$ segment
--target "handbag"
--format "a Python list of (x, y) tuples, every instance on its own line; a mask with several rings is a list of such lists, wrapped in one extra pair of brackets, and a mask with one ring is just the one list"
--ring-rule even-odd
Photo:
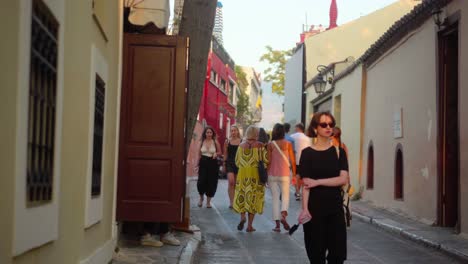
[(263, 160), (263, 146), (260, 150), (260, 158), (258, 162), (258, 168), (259, 180), (261, 184), (266, 184), (268, 180), (268, 175), (267, 170), (265, 164)]

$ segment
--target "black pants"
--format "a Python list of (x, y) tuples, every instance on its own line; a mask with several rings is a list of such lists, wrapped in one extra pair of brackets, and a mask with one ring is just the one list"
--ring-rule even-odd
[(325, 264), (327, 259), (327, 264), (338, 264), (342, 263), (346, 260), (347, 250), (346, 228), (343, 211), (340, 212), (323, 216), (315, 216), (313, 215), (311, 220), (303, 226), (304, 230), (304, 238), (307, 254), (311, 264)]
[(219, 171), (217, 160), (209, 157), (202, 156), (199, 163), (199, 175), (197, 183), (197, 188), (200, 195), (205, 195), (209, 197), (214, 197), (217, 189), (218, 179), (218, 169)]
[(165, 234), (169, 232), (169, 223), (161, 223), (145, 222), (143, 225), (144, 234), (145, 233), (155, 234), (160, 235)]

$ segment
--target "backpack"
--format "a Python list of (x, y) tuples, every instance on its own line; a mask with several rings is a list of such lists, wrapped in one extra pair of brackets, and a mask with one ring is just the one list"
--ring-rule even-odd
[[(354, 192), (354, 190), (351, 184), (349, 183), (344, 185), (341, 188), (341, 193), (343, 201), (343, 207), (346, 225), (348, 227), (350, 227), (352, 218), (352, 215), (350, 209), (350, 198)], [(335, 147), (337, 154), (338, 160), (340, 157), (340, 153), (339, 146), (335, 146)]]

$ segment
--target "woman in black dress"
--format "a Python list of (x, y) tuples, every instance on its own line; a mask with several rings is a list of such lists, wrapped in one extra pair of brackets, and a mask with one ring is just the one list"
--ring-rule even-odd
[(348, 163), (345, 151), (340, 147), (334, 147), (331, 143), (330, 137), (331, 137), (335, 123), (334, 117), (329, 112), (319, 112), (314, 115), (308, 129), (309, 134), (316, 136), (317, 139), (313, 145), (303, 150), (300, 159), (300, 169), (299, 173), (304, 183), (302, 209), (304, 214), (308, 214), (312, 217), (310, 221), (304, 224), (304, 237), (306, 250), (310, 263), (319, 264), (325, 263), (334, 264), (343, 263), (347, 256), (346, 228), (340, 187), (348, 183)]
[(228, 178), (228, 194), (230, 203), (229, 208), (232, 209), (233, 200), (235, 191), (236, 177), (238, 172), (238, 168), (235, 163), (235, 157), (239, 146), (241, 142), (241, 137), (239, 129), (236, 125), (232, 125), (230, 129), (230, 138), (225, 140), (224, 149), (224, 164), (223, 168), (224, 168)]

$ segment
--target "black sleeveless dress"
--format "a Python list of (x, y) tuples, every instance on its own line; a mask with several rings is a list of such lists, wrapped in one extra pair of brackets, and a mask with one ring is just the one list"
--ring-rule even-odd
[(227, 152), (226, 167), (226, 173), (231, 173), (229, 172), (236, 174), (238, 173), (238, 168), (235, 163), (235, 158), (239, 145), (233, 145), (228, 142)]

